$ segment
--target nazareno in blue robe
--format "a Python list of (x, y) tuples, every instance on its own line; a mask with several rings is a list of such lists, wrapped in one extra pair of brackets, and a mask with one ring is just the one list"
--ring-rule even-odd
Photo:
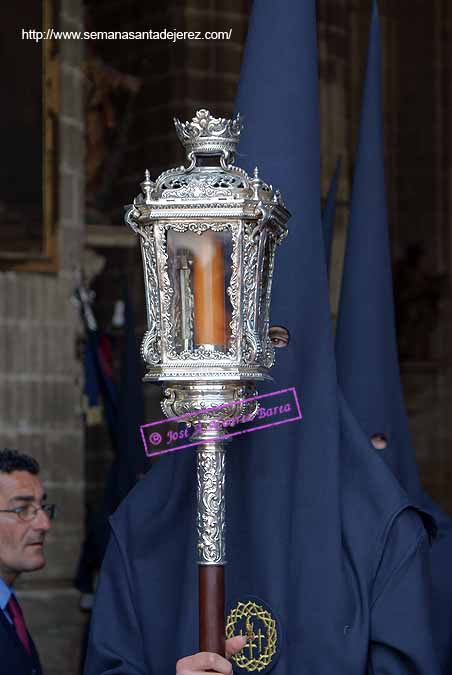
[[(438, 531), (431, 548), (430, 557), (433, 596), (434, 640), (442, 671), (446, 675), (452, 672), (452, 521), (429, 496), (424, 490), (420, 478), (410, 435), (399, 371), (395, 326), (388, 221), (385, 185), (381, 93), (381, 61), (379, 17), (377, 7), (374, 2), (370, 31), (367, 68), (364, 90), (360, 130), (357, 149), (344, 268), (336, 337), (336, 353), (339, 383), (354, 414), (369, 440), (373, 434), (384, 434), (388, 445), (382, 450), (375, 450), (369, 441), (370, 452), (378, 453), (396, 477), (415, 505), (431, 514), (436, 520)], [(327, 238), (331, 238), (331, 228), (325, 228)]]
[[(247, 124), (240, 147), (240, 163), (250, 169), (257, 161), (263, 178), (279, 186), (293, 215), (289, 237), (277, 253), (271, 322), (290, 328), (291, 345), (277, 354), (273, 390), (295, 385), (302, 404), (303, 420), (235, 438), (227, 452), (227, 542), (226, 595), (228, 609), (251, 597), (270, 609), (278, 626), (277, 654), (267, 670), (277, 675), (438, 675), (432, 642), (428, 569), (429, 519), (416, 509), (381, 457), (369, 452), (368, 439), (356, 422), (337, 386), (320, 215), (319, 146), (315, 0), (280, 0), (276, 9), (273, 0), (258, 0), (254, 3), (241, 76), (237, 109), (245, 114)], [(111, 519), (112, 532), (96, 594), (85, 675), (174, 675), (176, 660), (198, 650), (198, 616), (195, 517), (196, 505), (194, 452), (187, 450), (162, 458), (128, 496)]]

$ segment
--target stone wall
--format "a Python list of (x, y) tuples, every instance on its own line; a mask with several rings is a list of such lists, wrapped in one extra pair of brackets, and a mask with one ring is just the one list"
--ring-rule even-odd
[[(0, 353), (0, 417), (1, 445), (19, 449), (34, 456), (40, 463), (49, 498), (58, 505), (58, 515), (48, 536), (47, 564), (44, 570), (22, 577), (18, 587), (28, 625), (40, 652), (46, 675), (76, 675), (79, 648), (84, 619), (78, 608), (78, 595), (71, 585), (82, 535), (84, 509), (83, 430), (80, 406), (81, 370), (75, 354), (76, 335), (79, 328), (78, 309), (71, 301), (80, 259), (83, 234), (83, 127), (81, 58), (83, 42), (65, 41), (60, 44), (59, 184), (59, 272), (54, 275), (9, 272), (0, 274), (0, 339), (2, 346)], [(62, 0), (60, 22), (62, 29), (75, 31), (81, 27), (81, 0)]]

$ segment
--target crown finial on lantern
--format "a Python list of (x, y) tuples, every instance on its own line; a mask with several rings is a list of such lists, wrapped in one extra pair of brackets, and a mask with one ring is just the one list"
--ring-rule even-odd
[(240, 134), (243, 127), (241, 116), (238, 113), (234, 119), (214, 118), (208, 110), (202, 109), (197, 111), (192, 120), (184, 123), (174, 117), (174, 122), (177, 134), (179, 139), (186, 149), (188, 154), (221, 155), (228, 157), (234, 154), (235, 150), (240, 138)]

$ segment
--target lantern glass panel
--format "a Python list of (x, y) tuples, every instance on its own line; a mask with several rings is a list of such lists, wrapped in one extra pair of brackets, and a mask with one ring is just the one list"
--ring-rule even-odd
[(231, 327), (232, 307), (227, 290), (230, 284), (232, 269), (232, 239), (230, 230), (217, 231), (207, 230), (199, 234), (187, 231), (179, 232), (170, 229), (168, 233), (168, 268), (171, 286), (173, 290), (171, 297), (171, 325), (176, 353), (195, 349), (203, 345), (216, 350), (225, 351), (229, 348), (231, 340)]

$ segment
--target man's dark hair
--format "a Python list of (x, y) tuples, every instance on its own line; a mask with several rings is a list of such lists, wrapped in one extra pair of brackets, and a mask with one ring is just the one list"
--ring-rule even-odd
[(40, 471), (40, 467), (37, 461), (30, 456), (11, 449), (6, 448), (0, 451), (0, 473), (11, 473), (15, 471), (26, 471), (36, 476)]

